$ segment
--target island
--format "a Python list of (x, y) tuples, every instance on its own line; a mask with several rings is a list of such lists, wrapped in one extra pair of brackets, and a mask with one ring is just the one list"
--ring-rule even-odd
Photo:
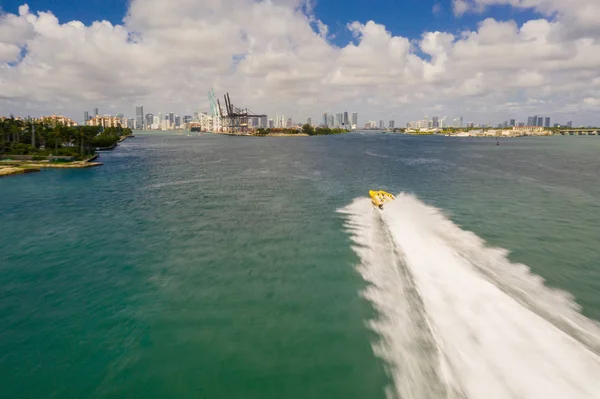
[(40, 118), (27, 120), (11, 116), (0, 118), (0, 176), (5, 176), (39, 171), (44, 168), (85, 168), (103, 165), (99, 162), (93, 162), (98, 156), (96, 151), (101, 150), (113, 149), (121, 141), (132, 134), (131, 129), (118, 127), (114, 127), (103, 129), (98, 126), (78, 126), (53, 119)]

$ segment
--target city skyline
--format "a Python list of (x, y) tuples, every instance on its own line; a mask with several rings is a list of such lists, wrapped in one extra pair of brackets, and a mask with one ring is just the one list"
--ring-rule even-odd
[[(41, 0), (30, 8), (21, 1), (6, 0), (0, 18), (0, 30), (7, 33), (0, 39), (0, 80), (3, 84), (0, 106), (1, 114), (46, 115), (55, 112), (80, 120), (82, 110), (97, 107), (113, 115), (141, 104), (152, 110), (177, 109), (181, 116), (210, 108), (205, 93), (212, 88), (218, 93), (230, 92), (236, 104), (267, 115), (286, 114), (297, 120), (314, 119), (325, 110), (345, 109), (356, 110), (363, 120), (395, 120), (398, 126), (420, 115), (460, 115), (475, 123), (491, 123), (508, 115), (519, 120), (531, 115), (548, 115), (557, 121), (577, 120), (580, 125), (598, 124), (600, 73), (600, 60), (587, 55), (600, 52), (600, 33), (585, 16), (600, 8), (596, 0), (578, 0), (580, 7), (542, 0), (508, 3), (504, 0), (455, 0), (442, 4), (433, 0), (401, 3), (385, 0), (381, 7), (367, 7), (354, 0), (341, 12), (321, 1), (308, 8), (304, 2), (202, 2), (195, 4), (174, 0), (168, 13), (163, 13), (161, 0), (139, 0), (87, 10), (82, 0)], [(239, 12), (232, 16), (229, 10), (233, 3)], [(211, 33), (216, 40), (201, 40)], [(172, 52), (174, 42), (180, 51)], [(287, 24), (276, 24), (284, 17)], [(229, 21), (226, 29), (219, 22)]]

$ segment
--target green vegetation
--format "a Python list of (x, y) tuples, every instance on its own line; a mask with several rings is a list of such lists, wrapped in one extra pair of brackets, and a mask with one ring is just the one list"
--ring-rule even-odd
[(333, 129), (326, 127), (320, 127), (314, 128), (310, 125), (309, 124), (305, 124), (302, 128), (302, 132), (312, 136), (313, 135), (326, 135), (346, 133), (349, 132), (348, 130), (339, 128), (333, 128)]
[(19, 120), (12, 117), (0, 119), (0, 154), (11, 155), (32, 155), (39, 160), (46, 156), (71, 156), (81, 159), (93, 154), (97, 147), (110, 147), (119, 141), (120, 137), (130, 135), (132, 129), (114, 128), (107, 128), (101, 134), (101, 128), (94, 126), (84, 126), (70, 127), (59, 124), (53, 125), (36, 121)]
[(295, 129), (287, 128), (268, 128), (266, 129), (262, 128), (258, 128), (256, 131), (256, 135), (261, 136), (265, 136), (269, 134), (296, 134), (301, 133), (301, 132)]

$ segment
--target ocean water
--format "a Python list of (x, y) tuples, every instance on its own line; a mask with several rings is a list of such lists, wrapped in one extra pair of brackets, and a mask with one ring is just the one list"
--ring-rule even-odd
[[(519, 138), (496, 141), (367, 133), (305, 138), (253, 138), (210, 135), (192, 136), (145, 133), (100, 156), (105, 166), (84, 170), (53, 170), (0, 179), (0, 398), (384, 398), (596, 398), (600, 390), (600, 265), (597, 243), (600, 236), (600, 137)], [(373, 187), (399, 194), (383, 211), (373, 209), (364, 195)]]

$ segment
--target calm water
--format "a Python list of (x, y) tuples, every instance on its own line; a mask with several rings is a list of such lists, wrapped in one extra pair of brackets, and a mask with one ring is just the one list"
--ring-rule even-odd
[[(502, 369), (524, 363), (529, 347), (544, 365), (555, 360), (535, 345), (545, 337), (576, 371), (580, 368), (578, 397), (587, 397), (600, 377), (599, 346), (591, 319), (600, 320), (600, 268), (598, 242), (600, 235), (600, 137), (561, 137), (496, 141), (358, 133), (341, 136), (306, 138), (254, 138), (141, 134), (101, 157), (105, 166), (84, 170), (56, 170), (0, 179), (0, 398), (342, 398), (487, 396), (474, 382), (479, 377), (493, 386), (504, 378), (515, 388), (514, 397), (543, 397), (542, 380), (563, 372), (552, 368), (543, 376), (532, 376), (526, 385)], [(356, 199), (375, 187), (406, 195), (382, 214)], [(573, 311), (568, 295), (537, 286), (535, 274), (544, 278), (549, 286), (566, 291), (582, 306), (584, 317)], [(526, 264), (535, 275), (509, 275), (516, 262)], [(568, 384), (549, 382), (550, 393), (570, 393)], [(462, 341), (469, 334), (486, 358), (470, 355), (471, 343)], [(477, 303), (506, 304), (504, 309), (475, 310)], [(478, 362), (490, 363), (496, 371), (480, 376), (468, 368), (488, 370)], [(572, 330), (560, 320), (572, 317), (583, 332)], [(490, 348), (504, 348), (501, 363)], [(480, 239), (511, 254), (486, 248)], [(520, 376), (538, 369), (532, 362)], [(446, 362), (449, 378), (437, 367)], [(490, 338), (488, 329), (500, 334)]]

